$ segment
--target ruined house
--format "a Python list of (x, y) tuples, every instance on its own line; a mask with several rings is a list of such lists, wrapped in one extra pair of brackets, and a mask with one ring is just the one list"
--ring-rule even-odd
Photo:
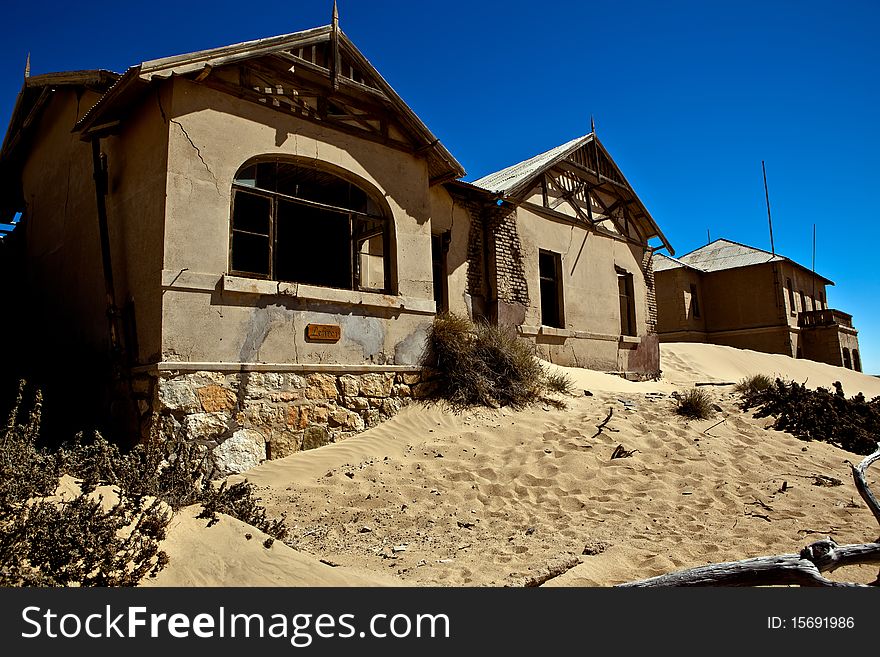
[(857, 334), (849, 314), (827, 307), (826, 288), (832, 281), (783, 256), (720, 238), (678, 258), (658, 254), (654, 265), (658, 312), (657, 332), (663, 342), (706, 342), (818, 361), (862, 371)]
[(84, 381), (114, 379), (105, 401), (143, 437), (156, 428), (207, 444), (229, 472), (346, 437), (393, 414), (417, 392), (424, 338), (436, 311), (448, 310), (514, 327), (548, 360), (644, 377), (660, 370), (649, 239), (666, 239), (593, 133), (470, 184), (461, 181), (464, 169), (349, 40), (334, 20), (330, 26), (142, 63), (120, 75), (100, 70), (26, 77), (2, 148), (2, 222), (20, 212), (22, 220), (13, 235), (23, 248), (22, 344), (67, 381), (63, 394), (85, 401), (96, 393)]

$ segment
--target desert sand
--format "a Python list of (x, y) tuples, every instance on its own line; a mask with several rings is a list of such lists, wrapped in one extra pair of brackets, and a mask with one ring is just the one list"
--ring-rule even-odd
[[(841, 544), (875, 540), (877, 523), (856, 492), (847, 462), (863, 458), (824, 443), (806, 442), (767, 427), (773, 422), (741, 411), (731, 384), (753, 373), (776, 374), (817, 388), (841, 380), (848, 395), (880, 396), (880, 379), (824, 364), (711, 345), (663, 344), (661, 381), (638, 383), (591, 371), (562, 368), (575, 383), (575, 395), (565, 397), (565, 410), (542, 404), (521, 410), (479, 409), (456, 414), (440, 405), (411, 404), (391, 420), (349, 440), (263, 464), (242, 475), (256, 486), (270, 515), (285, 514), (290, 531), (286, 540), (265, 548), (262, 533), (230, 517), (209, 528), (192, 507), (176, 514), (163, 547), (172, 561), (148, 586), (371, 586), (523, 586), (557, 568), (566, 572), (548, 580), (544, 586), (608, 586), (702, 564), (799, 551), (805, 544), (829, 536)], [(691, 422), (675, 414), (673, 392), (703, 383), (717, 406), (714, 418)], [(876, 567), (850, 567), (832, 573), (834, 579), (867, 582), (876, 578)], [(618, 444), (632, 455), (610, 459)], [(867, 478), (877, 491), (877, 468)], [(597, 428), (611, 410), (612, 417), (600, 433)]]

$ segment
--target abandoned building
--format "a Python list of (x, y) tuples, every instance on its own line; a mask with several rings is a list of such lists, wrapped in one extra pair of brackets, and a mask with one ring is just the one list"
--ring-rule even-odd
[(657, 332), (662, 342), (706, 342), (818, 361), (861, 371), (857, 331), (853, 326), (851, 315), (827, 306), (826, 288), (832, 281), (782, 256), (721, 238), (678, 258), (657, 254), (654, 264), (658, 313)]
[(145, 62), (120, 75), (102, 70), (26, 76), (2, 147), (2, 223), (20, 214), (19, 227), (6, 239), (19, 245), (21, 339), (32, 338), (27, 352), (78, 374), (66, 394), (84, 394), (81, 376), (115, 374), (117, 389), (106, 394), (119, 418), (132, 417), (133, 432), (144, 437), (155, 427), (207, 445), (229, 472), (346, 437), (393, 414), (418, 391), (420, 358), (434, 313), (446, 310), (513, 327), (547, 360), (639, 377), (655, 376), (660, 369), (650, 240), (670, 245), (593, 132), (473, 183), (463, 182), (464, 169), (339, 29), (335, 15), (331, 26)]

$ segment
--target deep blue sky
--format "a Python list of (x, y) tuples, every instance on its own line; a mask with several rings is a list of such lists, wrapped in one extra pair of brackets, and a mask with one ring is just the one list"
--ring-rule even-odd
[[(777, 251), (810, 267), (813, 223), (818, 231), (817, 271), (836, 282), (827, 295), (831, 306), (855, 315), (866, 372), (880, 373), (880, 281), (875, 264), (880, 233), (876, 195), (880, 171), (880, 37), (880, 2), (684, 1), (422, 3), (400, 0), (372, 1), (340, 0), (341, 27), (466, 168), (469, 181), (588, 132), (592, 113), (600, 137), (680, 255), (706, 243), (706, 234), (770, 248), (760, 161), (766, 159)], [(26, 56), (31, 51), (32, 73), (104, 67), (118, 72), (145, 60), (309, 28), (329, 23), (331, 0), (157, 4), (100, 1), (88, 3), (54, 2), (8, 3), (2, 12), (6, 28), (0, 54), (0, 125), (6, 126), (20, 85)]]

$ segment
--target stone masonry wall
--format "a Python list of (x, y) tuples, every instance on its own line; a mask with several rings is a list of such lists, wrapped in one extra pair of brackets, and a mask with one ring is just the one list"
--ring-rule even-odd
[(226, 473), (240, 472), (257, 465), (263, 460), (280, 458), (304, 449), (310, 449), (350, 437), (391, 417), (411, 400), (421, 378), (419, 373), (376, 372), (353, 374), (332, 373), (224, 372), (199, 371), (190, 373), (162, 372), (156, 382), (153, 403), (153, 425), (164, 437), (175, 437), (200, 445), (213, 452), (219, 467)]

